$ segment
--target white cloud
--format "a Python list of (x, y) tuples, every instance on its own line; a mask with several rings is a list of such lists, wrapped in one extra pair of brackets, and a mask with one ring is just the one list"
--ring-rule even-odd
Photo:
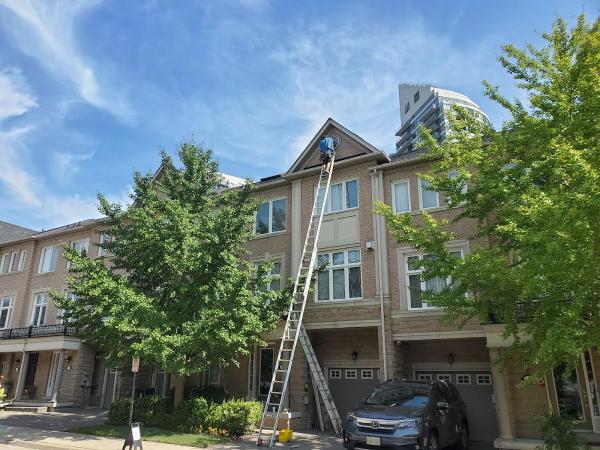
[(4, 70), (0, 71), (0, 121), (13, 116), (18, 116), (37, 106), (38, 102), (36, 97), (31, 91), (20, 71), (15, 68), (9, 68)]
[(94, 156), (94, 151), (83, 154), (63, 151), (58, 151), (53, 153), (53, 160), (54, 164), (53, 168), (53, 172), (58, 179), (62, 182), (67, 181), (69, 177), (79, 171), (79, 167), (78, 163), (90, 159)]
[(16, 45), (25, 53), (35, 58), (54, 74), (70, 81), (74, 84), (80, 97), (95, 107), (106, 110), (124, 120), (132, 120), (132, 111), (114, 87), (104, 85), (98, 78), (98, 72), (85, 60), (77, 46), (77, 37), (75, 31), (75, 22), (80, 15), (97, 4), (97, 0), (61, 1), (13, 0), (0, 0), (0, 5), (4, 6), (21, 20), (15, 20), (14, 16), (10, 17), (9, 31), (14, 35)]

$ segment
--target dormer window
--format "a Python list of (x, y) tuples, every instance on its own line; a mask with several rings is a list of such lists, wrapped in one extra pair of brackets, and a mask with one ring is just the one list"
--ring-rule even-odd
[(420, 93), (418, 90), (414, 95), (414, 103), (416, 104), (418, 101), (420, 97)]

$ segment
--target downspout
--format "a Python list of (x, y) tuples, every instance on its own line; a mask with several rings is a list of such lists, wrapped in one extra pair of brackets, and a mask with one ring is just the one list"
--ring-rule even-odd
[[(382, 342), (383, 364), (383, 381), (388, 381), (387, 353), (386, 335), (385, 322), (384, 295), (383, 278), (383, 267), (381, 246), (382, 242), (380, 226), (381, 217), (375, 213), (374, 229), (376, 242), (375, 249), (377, 257), (378, 267), (379, 296), (380, 302), (380, 310), (381, 332)], [(376, 200), (380, 200), (380, 193), (378, 179), (378, 170), (374, 168), (372, 181), (373, 185), (374, 196)]]

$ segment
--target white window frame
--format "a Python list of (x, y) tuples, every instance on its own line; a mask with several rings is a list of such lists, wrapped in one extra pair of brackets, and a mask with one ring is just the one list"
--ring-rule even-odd
[[(490, 373), (486, 373), (488, 374), (476, 374), (476, 381), (477, 385), (492, 385), (492, 377)], [(483, 377), (487, 377), (488, 382), (483, 382), (482, 379)]]
[[(316, 302), (321, 303), (351, 301), (363, 299), (364, 290), (362, 264), (362, 252), (360, 248), (351, 248), (347, 249), (331, 250), (327, 252), (321, 253), (317, 256), (328, 256), (330, 262), (324, 271), (329, 271), (328, 283), (329, 299), (319, 299), (318, 286), (318, 275), (315, 281), (314, 298)], [(344, 269), (344, 285), (345, 295), (343, 299), (333, 299), (333, 271)], [(360, 279), (361, 297), (349, 297), (350, 291), (349, 269), (355, 267), (360, 267)], [(348, 253), (352, 251), (359, 251), (360, 259), (358, 263), (348, 263)], [(333, 254), (344, 252), (344, 264), (338, 265), (333, 265)], [(317, 257), (317, 265), (319, 264), (319, 260)]]
[(18, 256), (19, 252), (17, 251), (13, 251), (10, 253), (10, 257), (8, 269), (8, 273), (16, 273), (18, 270)]
[(329, 379), (341, 379), (342, 377), (342, 370), (337, 368), (330, 368), (329, 371)]
[(417, 380), (420, 381), (433, 381), (433, 377), (432, 374), (418, 374), (417, 376)]
[(360, 378), (363, 379), (374, 379), (374, 370), (372, 369), (360, 369)]
[[(459, 176), (459, 172), (455, 170), (452, 170), (448, 172), (448, 177), (451, 179), (457, 178)], [(466, 182), (465, 183), (464, 181), (461, 190), (461, 192), (464, 196), (468, 190), (468, 186)], [(464, 205), (466, 201), (463, 201), (456, 205), (452, 205), (455, 206)], [(449, 204), (450, 203), (449, 198), (446, 198), (446, 202)]]
[(25, 267), (26, 260), (27, 254), (27, 249), (22, 249), (19, 256), (18, 268), (18, 272), (23, 272)]
[[(360, 206), (360, 184), (357, 178), (348, 178), (350, 179), (337, 180), (334, 182), (332, 181), (329, 188), (329, 192), (327, 197), (324, 211), (324, 215), (338, 213), (346, 211), (357, 210)], [(343, 205), (342, 209), (331, 211), (331, 193), (333, 185), (339, 185), (342, 184), (342, 199)], [(354, 207), (347, 207), (347, 184), (350, 182), (356, 182), (356, 187), (357, 197), (356, 201), (357, 205)], [(318, 184), (314, 189), (314, 195), (318, 195)], [(314, 214), (318, 214), (318, 209)]]
[[(422, 268), (411, 270), (409, 267), (408, 261), (410, 257), (418, 257), (420, 261), (426, 254), (420, 253), (404, 254), (404, 267), (406, 300), (408, 309), (412, 311), (431, 310), (440, 309), (435, 306), (431, 306), (422, 300), (422, 307), (412, 307), (411, 303), (410, 280), (410, 275), (421, 275), (423, 271)], [(464, 250), (461, 248), (448, 248), (449, 253), (460, 252), (461, 259), (464, 259)], [(421, 292), (426, 291), (426, 281), (421, 279)], [(445, 281), (447, 286), (451, 283), (451, 278), (447, 277)]]
[[(98, 244), (102, 244), (106, 242), (111, 242), (113, 237), (109, 234), (104, 232), (100, 232), (98, 240)], [(108, 256), (112, 256), (108, 250), (101, 247), (98, 247), (98, 251), (97, 256), (99, 257)]]
[[(66, 289), (62, 291), (65, 296), (69, 301), (73, 301), (77, 300), (77, 295), (72, 292)], [(69, 322), (69, 321), (62, 318), (65, 312), (64, 308), (60, 309), (57, 318), (57, 322), (60, 324), (65, 324)]]
[(437, 380), (440, 381), (447, 381), (452, 382), (452, 378), (451, 374), (446, 373), (444, 374), (438, 374), (437, 376)]
[[(284, 263), (283, 256), (270, 256), (268, 259), (272, 264), (272, 268), (268, 275), (279, 275), (279, 280), (277, 280), (280, 284), (279, 289), (273, 289), (272, 284), (274, 280), (266, 284), (266, 290), (269, 291), (276, 290), (280, 290), (284, 288), (283, 281), (284, 281), (283, 272)], [(258, 259), (253, 261), (253, 263), (257, 268), (266, 262), (267, 259), (262, 259)], [(279, 274), (273, 273), (273, 269), (275, 264), (279, 264), (280, 270)]]
[[(6, 322), (3, 327), (0, 323), (0, 329), (6, 329), (10, 328), (15, 299), (14, 300), (14, 296), (5, 296), (0, 298), (0, 317), (3, 311), (7, 310)], [(9, 303), (6, 306), (5, 303)]]
[[(210, 386), (220, 386), (221, 384), (221, 377), (222, 373), (220, 365), (216, 367), (210, 367), (207, 372), (207, 385)], [(216, 375), (215, 379), (212, 378)]]
[(353, 380), (357, 380), (358, 378), (358, 374), (357, 369), (345, 369), (344, 372), (344, 379)]
[[(59, 250), (58, 246), (46, 246), (41, 249), (39, 262), (38, 269), (38, 274), (48, 273), (52, 273), (56, 271), (56, 267), (58, 263), (58, 256)], [(45, 255), (47, 250), (51, 250), (56, 253), (56, 259), (55, 263), (54, 268), (50, 267), (50, 270), (44, 271), (43, 268), (45, 259)], [(52, 256), (49, 257), (52, 259)], [(51, 265), (51, 259), (50, 262)]]
[[(394, 213), (410, 213), (412, 210), (411, 197), (411, 193), (410, 180), (406, 179), (402, 179), (404, 180), (399, 180), (392, 182), (392, 207)], [(406, 184), (408, 189), (407, 188), (408, 204), (408, 211), (398, 211), (396, 208), (396, 191), (395, 186), (399, 184)]]
[[(456, 385), (471, 385), (472, 383), (471, 374), (459, 373), (460, 374), (456, 374)], [(461, 381), (461, 377), (465, 377), (467, 382)]]
[[(69, 245), (70, 245), (71, 248), (75, 249), (75, 245), (79, 243), (80, 247), (79, 253), (81, 254), (83, 249), (85, 248), (86, 252), (86, 257), (89, 257), (89, 251), (90, 239), (88, 238), (83, 238), (85, 239), (74, 240), (76, 241), (71, 241)], [(69, 270), (71, 265), (70, 261), (66, 261), (66, 269)], [(83, 245), (85, 242), (85, 246)]]
[[(34, 294), (33, 304), (31, 312), (30, 325), (36, 327), (45, 325), (48, 311), (48, 292), (39, 292)], [(40, 313), (36, 324), (34, 321), (36, 314), (36, 308), (40, 307)]]
[(2, 255), (0, 259), (0, 274), (4, 274), (8, 273), (8, 270), (9, 266), (7, 263), (9, 255), (9, 253), (6, 253)]
[[(288, 201), (287, 197), (279, 197), (271, 199), (262, 201), (259, 206), (259, 210), (263, 204), (268, 203), (269, 205), (268, 232), (262, 233), (257, 232), (258, 209), (255, 214), (254, 229), (254, 234), (257, 236), (263, 236), (284, 233), (287, 231), (288, 219), (287, 221), (288, 211)], [(273, 203), (280, 200), (286, 200), (285, 215), (285, 225), (284, 230), (272, 231), (273, 225)]]
[(435, 193), (436, 197), (436, 205), (434, 206), (424, 207), (423, 204), (423, 190), (422, 183), (427, 181), (421, 178), (417, 178), (418, 189), (419, 197), (419, 203), (420, 209), (421, 211), (439, 208), (440, 204), (439, 193), (436, 191), (427, 191)]

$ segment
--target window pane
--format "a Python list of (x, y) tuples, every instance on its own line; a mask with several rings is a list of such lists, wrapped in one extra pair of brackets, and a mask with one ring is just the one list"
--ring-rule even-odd
[(8, 324), (8, 314), (9, 310), (7, 309), (4, 309), (0, 310), (0, 328), (6, 328)]
[(394, 211), (398, 213), (403, 212), (410, 212), (409, 201), (409, 190), (407, 181), (401, 183), (397, 183), (393, 185), (394, 191)]
[(268, 222), (269, 220), (269, 202), (265, 202), (259, 207), (256, 218), (256, 232), (259, 234), (264, 234), (269, 232)]
[(58, 247), (54, 247), (50, 249), (51, 255), (50, 266), (49, 271), (53, 272), (54, 271), (56, 270), (56, 265), (58, 254)]
[(438, 199), (437, 192), (430, 190), (431, 184), (425, 180), (420, 180), (421, 186), (421, 202), (423, 208), (432, 208), (438, 206)]
[(358, 207), (358, 188), (356, 179), (346, 182), (346, 202), (347, 208), (353, 208)]
[(333, 265), (339, 265), (344, 264), (345, 260), (345, 253), (343, 252), (335, 252), (337, 253), (333, 253)]
[(329, 209), (333, 212), (335, 211), (339, 211), (343, 209), (342, 196), (342, 184), (335, 184), (330, 186), (331, 209)]
[[(324, 187), (319, 189), (318, 194), (317, 210), (315, 212), (317, 216), (320, 213), (322, 206), (324, 198), (325, 193), (325, 189)], [(327, 212), (327, 208), (326, 207), (325, 212)]]
[(326, 255), (318, 255), (317, 266), (319, 266), (319, 267), (324, 264), (329, 264), (329, 254), (324, 254)]
[(46, 310), (46, 306), (42, 306), (41, 309), (39, 320), (39, 325), (44, 325), (45, 321)]
[(349, 298), (357, 298), (362, 297), (361, 280), (361, 267), (352, 267), (348, 269), (349, 273)]
[(322, 271), (324, 272), (319, 272), (318, 277), (318, 300), (329, 300), (330, 297), (329, 292), (329, 271)]
[[(281, 262), (274, 262), (271, 271), (271, 275), (280, 275), (281, 273)], [(272, 280), (270, 284), (270, 290), (280, 290), (281, 284), (281, 280), (279, 277), (278, 279)]]
[(40, 311), (40, 307), (35, 307), (34, 310), (34, 314), (32, 322), (32, 325), (37, 326), (38, 324), (39, 315)]
[(361, 255), (360, 254), (360, 250), (351, 250), (349, 251), (348, 252), (348, 263), (359, 263)]
[(259, 395), (267, 397), (270, 386), (272, 378), (274, 366), (274, 350), (270, 348), (265, 349), (261, 349), (260, 354), (259, 381)]
[(446, 283), (444, 278), (440, 277), (435, 277), (435, 278), (428, 280), (425, 281), (426, 290), (435, 293), (439, 293), (446, 287)]
[(417, 256), (411, 256), (407, 258), (407, 267), (409, 271), (411, 271), (420, 270), (419, 257)]
[(273, 201), (272, 218), (272, 232), (280, 231), (284, 231), (286, 228), (286, 215), (287, 199), (281, 199)]
[(345, 277), (343, 269), (332, 270), (333, 274), (333, 299), (345, 299)]
[(421, 282), (420, 275), (409, 275), (409, 290), (410, 304), (411, 308), (422, 308), (421, 289)]

